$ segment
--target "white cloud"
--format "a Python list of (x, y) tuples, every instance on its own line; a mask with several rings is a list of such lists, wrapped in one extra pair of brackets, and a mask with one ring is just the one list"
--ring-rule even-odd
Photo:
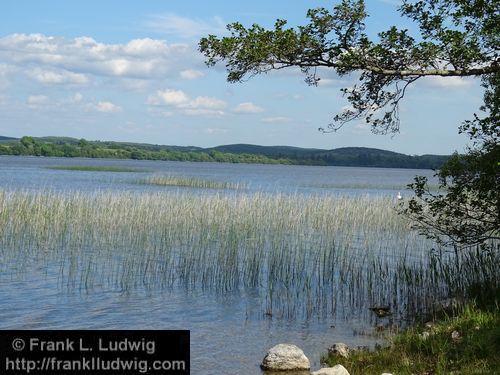
[(119, 112), (123, 109), (121, 107), (114, 104), (110, 102), (105, 101), (103, 102), (98, 102), (96, 106), (97, 111), (101, 112), (110, 113)]
[(30, 95), (27, 100), (27, 104), (31, 106), (36, 106), (45, 105), (49, 103), (49, 99), (47, 96), (43, 95)]
[(318, 87), (340, 87), (344, 85), (345, 85), (345, 81), (337, 79), (323, 78), (322, 77), (318, 83)]
[(105, 101), (85, 100), (84, 96), (81, 93), (78, 92), (68, 97), (57, 99), (51, 99), (45, 95), (32, 95), (28, 97), (26, 103), (32, 109), (48, 108), (52, 109), (67, 110), (73, 111), (77, 109), (83, 110), (88, 112), (115, 113), (123, 111), (122, 107), (109, 101)]
[(122, 108), (119, 106), (112, 103), (108, 101), (101, 101), (95, 104), (89, 104), (87, 105), (87, 109), (94, 111), (105, 113), (112, 113), (121, 112)]
[(281, 116), (277, 116), (275, 117), (270, 117), (264, 118), (260, 121), (267, 123), (285, 123), (290, 121), (290, 118)]
[(234, 110), (234, 112), (239, 113), (260, 113), (264, 111), (264, 109), (256, 105), (251, 102), (243, 102), (245, 103), (240, 103)]
[(204, 73), (200, 71), (192, 69), (187, 69), (189, 70), (184, 70), (179, 73), (181, 74), (179, 74), (182, 79), (188, 80), (192, 80), (200, 78), (204, 76)]
[(167, 89), (165, 90), (158, 90), (154, 95), (150, 95), (147, 100), (146, 103), (150, 105), (159, 106), (163, 105), (175, 107), (183, 113), (187, 115), (207, 115), (220, 116), (224, 115), (223, 109), (227, 106), (226, 102), (220, 99), (214, 97), (202, 96), (191, 98), (181, 90)]
[(168, 44), (162, 40), (156, 40), (148, 38), (131, 40), (127, 43), (121, 44), (110, 44), (100, 43), (90, 37), (81, 37), (70, 39), (59, 37), (46, 36), (42, 34), (12, 34), (0, 38), (0, 60), (10, 65), (31, 69), (28, 76), (42, 83), (86, 83), (89, 75), (112, 77), (149, 79), (172, 77), (177, 77), (180, 71), (185, 71), (203, 64), (202, 57), (193, 47), (185, 44)]
[(204, 108), (205, 109), (221, 109), (226, 107), (226, 102), (217, 98), (204, 96), (199, 96), (194, 99), (186, 103), (182, 103), (180, 106), (181, 108), (194, 109)]
[(64, 70), (45, 70), (37, 68), (27, 71), (28, 76), (38, 82), (44, 84), (63, 84), (67, 83), (76, 84), (85, 84), (89, 82), (88, 76), (80, 73), (75, 73)]
[(227, 31), (225, 27), (226, 25), (220, 17), (214, 17), (208, 21), (180, 16), (173, 13), (166, 13), (159, 15), (153, 15), (149, 17), (145, 23), (148, 28), (156, 32), (174, 35), (182, 38), (191, 39), (210, 34), (217, 34), (215, 35), (225, 34)]
[(466, 88), (472, 86), (473, 81), (469, 79), (461, 77), (450, 77), (433, 76), (427, 77), (422, 78), (422, 83), (428, 86), (442, 88), (456, 89), (457, 88)]
[(166, 45), (164, 41), (160, 40), (155, 40), (148, 38), (142, 39), (136, 39), (132, 40), (123, 46), (123, 51), (128, 55), (133, 56), (142, 57), (146, 55), (151, 56), (157, 55), (158, 51), (165, 51)]
[(159, 90), (153, 95), (149, 96), (148, 101), (147, 99), (147, 104), (154, 105), (172, 105), (176, 106), (188, 102), (189, 98), (184, 92), (180, 90), (167, 89), (165, 90)]

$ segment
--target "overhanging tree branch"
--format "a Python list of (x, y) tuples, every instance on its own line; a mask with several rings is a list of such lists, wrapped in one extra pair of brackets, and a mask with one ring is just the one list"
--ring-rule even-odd
[[(341, 76), (359, 71), (363, 73), (354, 93), (346, 96), (355, 112), (338, 114), (329, 128), (335, 130), (351, 119), (367, 118), (375, 133), (395, 133), (399, 131), (398, 100), (403, 94), (398, 88), (406, 88), (419, 77), (433, 76), (450, 77), (475, 77), (500, 72), (500, 59), (498, 51), (498, 36), (500, 19), (495, 10), (488, 2), (478, 2), (472, 9), (463, 2), (448, 0), (404, 1), (400, 9), (402, 14), (417, 22), (421, 30), (420, 42), (416, 41), (407, 31), (392, 27), (380, 33), (378, 41), (371, 41), (364, 32), (366, 14), (364, 0), (344, 0), (330, 11), (324, 8), (308, 10), (309, 25), (288, 29), (286, 20), (277, 20), (274, 29), (268, 30), (255, 24), (248, 28), (239, 23), (228, 24), (229, 36), (218, 38), (214, 34), (200, 40), (199, 47), (209, 66), (221, 62), (225, 63), (229, 82), (240, 82), (259, 74), (292, 67), (300, 68), (308, 84), (315, 85), (320, 81), (316, 68), (331, 69)], [(374, 106), (378, 108), (376, 113), (365, 110)]]
[(475, 146), (465, 155), (453, 157), (438, 174), (440, 185), (446, 194), (434, 194), (425, 188), (427, 180), (417, 178), (412, 187), (416, 194), (404, 211), (422, 232), (436, 239), (446, 236), (455, 244), (493, 246), (487, 241), (498, 241), (500, 224), (500, 16), (497, 1), (431, 0), (403, 0), (399, 12), (417, 24), (420, 34), (415, 38), (407, 31), (394, 26), (378, 34), (378, 39), (372, 41), (365, 32), (364, 20), (367, 16), (364, 0), (343, 0), (331, 10), (321, 8), (308, 10), (309, 24), (289, 29), (285, 20), (277, 20), (272, 31), (255, 24), (247, 28), (239, 23), (228, 24), (229, 35), (221, 38), (211, 35), (200, 40), (199, 49), (205, 55), (207, 65), (225, 63), (228, 82), (241, 82), (258, 74), (294, 67), (302, 71), (308, 84), (317, 85), (320, 81), (318, 68), (330, 69), (340, 76), (362, 72), (355, 85), (341, 90), (349, 104), (344, 111), (334, 116), (326, 131), (335, 131), (348, 122), (361, 119), (372, 125), (372, 132), (393, 134), (399, 131), (399, 104), (409, 87), (421, 77), (480, 77), (485, 88), (483, 116), (475, 114), (473, 120), (465, 121), (459, 131), (469, 135)]

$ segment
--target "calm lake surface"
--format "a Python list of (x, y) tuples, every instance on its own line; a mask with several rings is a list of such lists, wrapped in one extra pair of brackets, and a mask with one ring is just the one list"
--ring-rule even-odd
[[(367, 311), (349, 311), (334, 317), (330, 316), (297, 317), (293, 318), (268, 316), (264, 314), (258, 291), (243, 289), (222, 293), (199, 290), (130, 290), (125, 292), (116, 288), (98, 288), (90, 290), (72, 289), (61, 285), (58, 265), (34, 259), (23, 272), (17, 272), (2, 259), (0, 251), (0, 329), (187, 329), (191, 331), (191, 374), (261, 374), (259, 365), (268, 348), (276, 344), (286, 342), (295, 344), (302, 348), (311, 361), (313, 369), (320, 368), (320, 354), (335, 342), (344, 342), (352, 346), (372, 346), (376, 341), (374, 326), (381, 323)], [(424, 170), (335, 167), (288, 166), (121, 160), (15, 157), (0, 157), (0, 191), (69, 192), (124, 191), (136, 193), (162, 191), (186, 191), (193, 194), (208, 193), (200, 189), (146, 185), (137, 183), (138, 179), (153, 174), (165, 174), (239, 183), (246, 187), (237, 191), (209, 190), (215, 194), (242, 194), (258, 192), (309, 195), (387, 196), (394, 199), (400, 190), (403, 195), (411, 195), (403, 189), (417, 175), (432, 177), (434, 171)], [(135, 168), (142, 172), (92, 172), (56, 170), (47, 167), (83, 165)]]

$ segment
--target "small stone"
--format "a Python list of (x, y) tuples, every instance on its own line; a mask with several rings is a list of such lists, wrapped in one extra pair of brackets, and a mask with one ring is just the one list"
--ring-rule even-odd
[(290, 344), (278, 344), (269, 350), (263, 360), (261, 367), (263, 370), (278, 371), (287, 371), (310, 370), (310, 362), (301, 349), (294, 345)]
[(323, 368), (317, 371), (312, 372), (311, 375), (350, 375), (348, 371), (340, 364), (333, 367)]
[(349, 348), (346, 344), (342, 343), (334, 343), (328, 350), (328, 355), (331, 356), (339, 356), (344, 358), (348, 358), (349, 356), (350, 349)]

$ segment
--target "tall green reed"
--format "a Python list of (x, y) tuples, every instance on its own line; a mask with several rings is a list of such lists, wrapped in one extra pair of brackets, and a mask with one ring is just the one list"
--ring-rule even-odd
[[(395, 315), (406, 315), (409, 311), (428, 311), (433, 301), (474, 280), (474, 274), (492, 263), (472, 263), (465, 257), (458, 260), (443, 256), (439, 264), (428, 252), (435, 244), (410, 231), (408, 222), (396, 214), (391, 198), (314, 196), (257, 193), (225, 195), (217, 194), (95, 192), (66, 194), (51, 192), (37, 193), (0, 191), (0, 241), (2, 272), (22, 272), (34, 263), (57, 264), (62, 286), (87, 290), (103, 288), (162, 290), (181, 287), (190, 290), (198, 288), (219, 293), (242, 289), (257, 290), (261, 297), (263, 311), (272, 316), (297, 317), (328, 316), (339, 314), (367, 313), (367, 306), (374, 304), (391, 304)], [(460, 273), (456, 272), (456, 264), (460, 264)]]
[(194, 177), (180, 176), (156, 174), (138, 180), (138, 182), (142, 184), (165, 186), (187, 187), (205, 189), (241, 189), (246, 186), (242, 183), (237, 183), (233, 182), (202, 179)]

